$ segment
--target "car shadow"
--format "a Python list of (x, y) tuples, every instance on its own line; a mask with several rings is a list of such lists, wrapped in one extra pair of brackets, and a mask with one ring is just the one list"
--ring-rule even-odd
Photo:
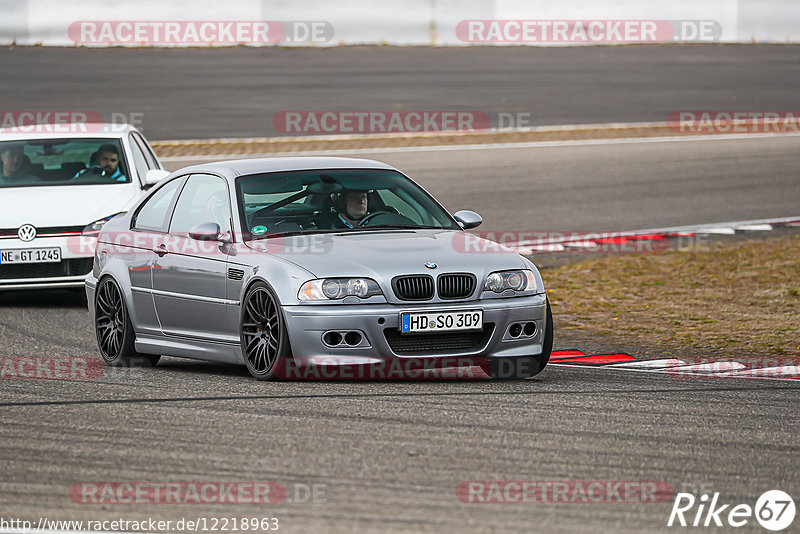
[(0, 292), (0, 307), (46, 308), (48, 307), (71, 308), (87, 308), (87, 302), (85, 290), (82, 288), (59, 289), (13, 290)]

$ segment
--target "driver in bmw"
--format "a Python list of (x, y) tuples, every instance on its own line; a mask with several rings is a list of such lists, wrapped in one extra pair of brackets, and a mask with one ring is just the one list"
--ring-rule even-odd
[(368, 192), (364, 190), (347, 190), (338, 194), (336, 201), (336, 206), (338, 215), (334, 222), (334, 228), (357, 228), (368, 212)]

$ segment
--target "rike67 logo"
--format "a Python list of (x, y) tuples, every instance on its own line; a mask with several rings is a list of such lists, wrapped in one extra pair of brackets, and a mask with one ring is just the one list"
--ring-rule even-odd
[(762, 494), (757, 500), (753, 508), (748, 504), (724, 504), (720, 502), (720, 495), (717, 491), (711, 496), (704, 493), (698, 498), (690, 493), (677, 493), (667, 524), (670, 528), (674, 525), (696, 527), (725, 526), (737, 528), (750, 524), (753, 518), (764, 528), (771, 531), (780, 531), (785, 529), (793, 523), (796, 512), (795, 504), (791, 496), (780, 490), (771, 490)]

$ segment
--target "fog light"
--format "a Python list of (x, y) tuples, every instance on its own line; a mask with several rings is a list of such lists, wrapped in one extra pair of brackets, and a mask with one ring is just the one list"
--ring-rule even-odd
[(344, 338), (346, 344), (350, 346), (355, 346), (360, 344), (362, 337), (360, 333), (351, 331), (346, 334)]
[(328, 332), (324, 335), (323, 340), (327, 345), (332, 346), (336, 346), (342, 343), (342, 335), (337, 332)]
[(518, 323), (514, 323), (509, 329), (509, 333), (512, 337), (516, 338), (520, 335), (522, 331), (522, 326)]
[(533, 336), (536, 331), (536, 324), (533, 322), (529, 322), (525, 324), (524, 329), (523, 331), (526, 336)]

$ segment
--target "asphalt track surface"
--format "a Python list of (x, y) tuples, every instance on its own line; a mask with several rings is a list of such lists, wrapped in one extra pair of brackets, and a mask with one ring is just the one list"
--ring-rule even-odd
[(678, 45), (666, 46), (568, 47), (396, 48), (354, 47), (323, 49), (242, 48), (151, 49), (0, 48), (1, 110), (84, 110), (101, 112), (109, 121), (112, 113), (135, 114), (146, 134), (153, 139), (268, 136), (281, 134), (272, 125), (273, 115), (286, 110), (480, 110), (495, 118), (498, 112), (529, 113), (533, 125), (652, 121), (665, 121), (669, 113), (682, 110), (796, 110), (800, 64), (797, 45)]
[[(797, 383), (767, 380), (679, 379), (665, 375), (551, 366), (535, 379), (515, 382), (255, 382), (241, 367), (165, 358), (156, 369), (106, 373), (94, 380), (0, 380), (0, 516), (33, 519), (170, 519), (205, 517), (279, 517), (282, 531), (509, 532), (659, 532), (665, 530), (672, 502), (649, 504), (467, 504), (455, 497), (459, 482), (480, 480), (577, 481), (663, 481), (678, 491), (720, 492), (722, 502), (753, 504), (765, 490), (781, 489), (798, 499), (800, 482), (796, 467), (799, 404)], [(450, 209), (473, 208), (485, 216), (483, 229), (612, 230), (798, 215), (797, 137), (466, 151), (396, 152), (369, 155), (406, 169)], [(52, 108), (53, 78), (60, 79), (59, 106), (74, 110), (105, 99), (112, 111), (127, 94), (133, 98), (129, 111), (147, 111), (145, 129), (155, 138), (266, 135), (252, 115), (256, 105), (267, 121), (275, 110), (313, 107), (302, 95), (316, 95), (319, 109), (353, 102), (340, 84), (350, 79), (335, 60), (361, 50), (321, 51), (329, 60), (309, 60), (309, 70), (329, 74), (330, 84), (298, 83), (297, 73), (281, 74), (269, 58), (311, 57), (298, 50), (190, 51), (24, 50), (0, 51), (0, 66), (15, 66), (26, 53), (32, 67), (2, 89), (4, 109)], [(647, 87), (697, 107), (793, 109), (797, 65), (786, 47), (691, 47), (513, 51), (507, 56), (550, 60), (553, 89), (568, 72), (583, 82), (583, 102), (568, 89), (551, 93), (557, 110), (577, 110), (566, 122), (603, 122), (607, 120), (660, 120), (682, 102), (665, 102), (655, 113), (646, 105), (658, 95), (639, 91), (621, 98), (622, 76), (645, 77), (630, 65), (648, 69), (656, 58), (695, 73), (696, 94), (676, 96), (689, 78), (663, 74), (672, 84), (659, 89), (657, 76)], [(80, 505), (69, 500), (71, 484), (93, 481), (216, 481), (277, 481), (290, 489), (324, 483), (324, 500), (268, 505)], [(97, 357), (96, 342), (83, 301), (72, 292), (0, 294), (1, 356)], [(586, 333), (560, 331), (556, 316), (556, 349), (576, 348), (592, 354), (625, 351), (648, 357), (714, 356), (596, 338)], [(542, 92), (483, 80), (465, 83), (476, 68), (462, 63), (460, 86), (466, 94), (501, 95), (497, 109), (543, 103)], [(389, 94), (362, 107), (387, 106), (413, 94), (420, 98), (406, 107), (436, 107), (429, 84), (397, 84), (402, 75), (388, 73), (377, 87), (354, 88), (355, 95)], [(156, 89), (151, 77), (109, 75), (93, 87), (88, 81), (96, 63), (124, 70), (148, 64), (171, 90)], [(441, 78), (442, 64), (455, 70), (456, 61), (416, 59), (420, 73)], [(170, 73), (141, 57), (189, 57)], [(617, 80), (598, 65), (595, 55), (619, 57)], [(593, 104), (613, 97), (617, 104), (592, 120)], [(766, 76), (760, 82), (740, 74), (747, 65)], [(246, 71), (263, 79), (242, 83), (233, 75)], [(605, 79), (594, 88), (598, 102), (586, 102), (587, 86)], [(419, 50), (386, 51), (412, 60)], [(499, 73), (513, 72), (514, 62), (496, 64)], [(710, 65), (717, 65), (718, 80), (706, 81)], [(262, 94), (266, 88), (272, 97), (250, 100), (242, 96)], [(235, 107), (239, 120), (219, 120)], [(232, 96), (221, 103), (218, 94), (227, 86)], [(254, 58), (261, 58), (271, 66), (260, 71)], [(461, 51), (437, 50), (430, 53), (457, 56)], [(568, 65), (564, 57), (579, 57), (583, 63)], [(465, 109), (482, 99), (464, 97)], [(90, 54), (113, 61), (86, 62)], [(508, 104), (511, 93), (528, 100)], [(763, 531), (752, 521), (743, 531)], [(201, 89), (176, 94), (193, 83)]]
[[(183, 517), (278, 517), (283, 532), (418, 532), (592, 532), (664, 532), (672, 504), (471, 504), (458, 501), (455, 491), (460, 482), (482, 480), (575, 481), (665, 481), (677, 491), (720, 492), (725, 502), (754, 504), (761, 492), (778, 488), (796, 496), (800, 488), (796, 465), (796, 438), (799, 431), (797, 385), (765, 380), (694, 380), (619, 371), (550, 367), (533, 380), (510, 382), (256, 382), (240, 367), (166, 358), (155, 370), (108, 371), (95, 381), (3, 380), (0, 395), (1, 457), (0, 507), (5, 517), (68, 519), (179, 519)], [(287, 486), (291, 500), (296, 487), (324, 484), (324, 502), (285, 502), (273, 505), (85, 505), (72, 502), (67, 493), (74, 483), (97, 481), (188, 481), (275, 481)], [(0, 321), (6, 355), (95, 356), (93, 333), (81, 303), (54, 292), (35, 303), (4, 297)], [(558, 344), (593, 343), (561, 335)]]

